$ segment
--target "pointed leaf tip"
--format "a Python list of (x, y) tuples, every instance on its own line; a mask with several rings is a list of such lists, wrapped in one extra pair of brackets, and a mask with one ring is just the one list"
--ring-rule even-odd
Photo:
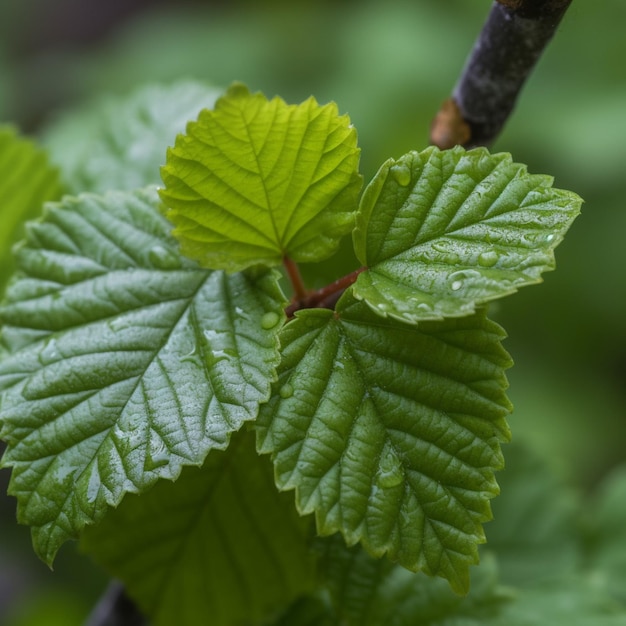
[(359, 542), (376, 558), (385, 554), (406, 568), (445, 577), (456, 592), (467, 592), (470, 565), (478, 561), (477, 544), (484, 542), (482, 523), (491, 518), (489, 500), (499, 492), (493, 473), (503, 465), (500, 443), (510, 437), (505, 418), (509, 411), (504, 370), (512, 363), (500, 343), (504, 332), (481, 312), (466, 317), (411, 325), (380, 317), (346, 293), (338, 304), (336, 313), (326, 310), (304, 310), (281, 330), (282, 359), (272, 399), (262, 407), (257, 424), (259, 452), (273, 454), (278, 488), (296, 490), (296, 502), (301, 514), (315, 513), (319, 532), (325, 535), (340, 531), (349, 545)]
[(86, 525), (100, 520), (109, 507), (116, 507), (127, 493), (144, 493), (159, 479), (175, 480), (185, 465), (201, 465), (210, 450), (227, 448), (232, 433), (257, 416), (259, 403), (267, 401), (279, 356), (277, 334), (283, 319), (283, 298), (275, 271), (251, 271), (228, 276), (224, 272), (204, 270), (179, 254), (166, 220), (159, 214), (156, 189), (70, 197), (50, 207), (43, 221), (32, 223), (18, 257), (22, 278), (12, 283), (0, 311), (6, 353), (0, 360), (0, 423), (8, 446), (2, 463), (12, 468), (10, 492), (17, 496), (19, 521), (31, 525), (35, 550), (49, 564), (64, 541), (78, 536)]
[(356, 133), (347, 116), (340, 116), (334, 103), (319, 105), (312, 97), (298, 105), (289, 105), (279, 98), (268, 99), (260, 93), (251, 94), (244, 85), (235, 84), (217, 101), (214, 110), (204, 110), (169, 151), (162, 175), (165, 187), (160, 194), (167, 208), (166, 216), (175, 226), (173, 234), (180, 241), (182, 252), (205, 267), (235, 271), (258, 264), (279, 265), (285, 255), (299, 262), (319, 261), (333, 254), (341, 238), (352, 230), (361, 180), (358, 170), (359, 152), (356, 141)]
[(470, 314), (480, 305), (513, 292), (523, 286), (539, 282), (543, 272), (554, 268), (554, 250), (579, 212), (582, 200), (572, 192), (553, 188), (551, 177), (528, 174), (524, 165), (513, 163), (509, 154), (490, 154), (484, 147), (468, 151), (460, 147), (445, 151), (431, 147), (421, 152), (411, 152), (382, 166), (362, 196), (354, 237), (356, 255), (369, 269), (361, 274), (354, 288), (354, 296), (365, 301), (378, 313), (411, 322)]

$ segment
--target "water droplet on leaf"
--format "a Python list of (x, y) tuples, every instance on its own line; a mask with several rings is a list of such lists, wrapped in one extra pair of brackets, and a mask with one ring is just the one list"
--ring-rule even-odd
[(468, 269), (466, 270), (460, 270), (456, 271), (449, 275), (448, 279), (450, 283), (451, 290), (456, 291), (460, 289), (466, 284), (469, 279), (473, 278), (480, 277), (480, 272), (476, 270)]
[(493, 251), (494, 250), (490, 250), (481, 253), (478, 258), (478, 264), (484, 267), (490, 267), (494, 266), (497, 262), (499, 257), (497, 252)]
[(379, 486), (383, 488), (390, 488), (399, 485), (404, 479), (404, 472), (398, 455), (390, 444), (386, 444), (381, 455), (379, 470), (376, 477), (376, 481)]
[(274, 328), (279, 321), (280, 317), (276, 312), (271, 311), (264, 314), (261, 319), (261, 325), (263, 329), (268, 330)]
[(173, 251), (159, 245), (151, 247), (148, 253), (149, 262), (157, 269), (175, 269), (180, 267), (180, 261), (178, 255)]
[(39, 360), (42, 365), (47, 365), (56, 361), (59, 359), (59, 353), (56, 340), (53, 338), (46, 341), (44, 347), (39, 356)]
[(144, 471), (149, 471), (157, 469), (168, 464), (170, 456), (162, 441), (158, 440), (159, 441), (151, 441), (149, 449), (146, 453), (144, 464)]
[(402, 164), (398, 164), (391, 167), (391, 174), (398, 185), (405, 187), (409, 185), (411, 181), (411, 172), (408, 166)]
[(279, 393), (280, 397), (284, 399), (287, 399), (293, 396), (294, 390), (293, 386), (290, 383), (286, 383), (280, 388)]

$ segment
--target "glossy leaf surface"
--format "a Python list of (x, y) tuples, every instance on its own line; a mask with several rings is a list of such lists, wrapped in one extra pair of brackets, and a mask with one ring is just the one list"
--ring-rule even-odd
[(267, 399), (278, 357), (276, 335), (282, 316), (282, 297), (272, 273), (227, 276), (221, 272), (207, 272), (179, 255), (165, 219), (158, 213), (156, 189), (130, 193), (112, 193), (105, 196), (86, 195), (49, 206), (44, 222), (29, 225), (27, 243), (19, 250), (18, 261), (23, 277), (12, 285), (0, 313), (4, 344), (10, 354), (0, 362), (0, 417), (3, 438), (9, 444), (2, 463), (13, 468), (10, 492), (18, 498), (18, 520), (31, 525), (36, 552), (50, 563), (60, 545), (90, 523), (101, 518), (109, 506), (117, 506), (126, 492), (143, 492), (159, 478), (175, 479), (184, 465), (201, 465), (209, 450), (226, 448), (231, 434), (257, 415), (258, 403)]
[(459, 147), (444, 152), (432, 147), (420, 152), (410, 152), (396, 161), (390, 160), (384, 164), (363, 194), (354, 235), (355, 247), (359, 261), (370, 269), (361, 274), (354, 288), (355, 297), (365, 300), (378, 313), (412, 322), (471, 314), (478, 305), (511, 293), (523, 286), (539, 282), (542, 272), (554, 269), (554, 249), (580, 210), (581, 200), (575, 193), (552, 188), (551, 177), (527, 174), (525, 165), (513, 163), (509, 154), (491, 154), (484, 148), (466, 151)]
[(296, 490), (297, 506), (302, 513), (315, 512), (319, 533), (328, 534), (341, 530), (349, 545), (360, 541), (373, 556), (387, 555), (407, 568), (445, 577), (457, 592), (467, 591), (469, 564), (477, 562), (477, 544), (485, 540), (481, 524), (490, 518), (489, 499), (499, 492), (493, 473), (503, 465), (500, 445), (509, 435), (505, 417), (509, 410), (504, 371), (511, 361), (501, 346), (502, 330), (481, 314), (413, 326), (377, 316), (364, 304), (355, 301), (348, 292), (339, 303), (336, 314), (323, 309), (302, 311), (281, 331), (282, 359), (275, 393), (259, 414), (259, 451), (272, 454), (279, 488)]

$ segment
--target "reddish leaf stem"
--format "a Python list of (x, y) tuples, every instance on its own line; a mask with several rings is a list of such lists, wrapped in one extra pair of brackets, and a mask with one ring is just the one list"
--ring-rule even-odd
[(296, 311), (305, 308), (333, 308), (340, 297), (347, 288), (355, 282), (359, 274), (367, 268), (362, 267), (320, 289), (309, 292), (305, 292), (303, 297), (294, 296), (292, 302), (285, 310), (286, 314), (289, 319), (293, 318)]
[(287, 256), (283, 257), (283, 263), (294, 291), (294, 298), (300, 300), (301, 300), (307, 297), (307, 290), (305, 286), (297, 263)]

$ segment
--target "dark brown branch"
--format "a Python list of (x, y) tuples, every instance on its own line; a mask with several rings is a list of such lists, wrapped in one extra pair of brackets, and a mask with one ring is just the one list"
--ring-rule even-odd
[(431, 143), (443, 149), (451, 147), (457, 143), (468, 147), (491, 144), (501, 131), (513, 109), (520, 91), (543, 51), (549, 42), (572, 0), (500, 0), (493, 4), (489, 15), (475, 44), (451, 99), (446, 102), (434, 120), (431, 130)]
[(128, 597), (122, 584), (116, 581), (113, 581), (99, 600), (96, 606), (85, 622), (85, 626), (148, 626), (148, 622), (141, 614), (134, 604)]

